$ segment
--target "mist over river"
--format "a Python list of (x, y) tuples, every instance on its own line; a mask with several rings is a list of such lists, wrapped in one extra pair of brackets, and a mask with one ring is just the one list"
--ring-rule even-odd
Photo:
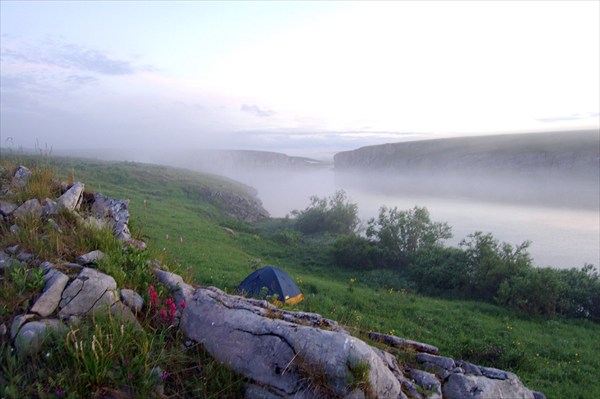
[[(322, 197), (331, 195), (338, 189), (344, 189), (352, 202), (357, 203), (359, 208), (359, 216), (365, 225), (368, 219), (377, 215), (382, 205), (407, 209), (417, 206), (426, 206), (433, 221), (447, 222), (452, 228), (453, 238), (445, 243), (456, 247), (460, 241), (476, 231), (490, 232), (499, 240), (515, 245), (527, 240), (531, 241), (529, 252), (536, 266), (550, 266), (560, 268), (582, 267), (586, 262), (596, 266), (600, 265), (600, 212), (595, 204), (599, 193), (594, 186), (591, 190), (593, 198), (584, 205), (566, 205), (548, 198), (548, 201), (508, 201), (504, 199), (472, 198), (446, 192), (436, 195), (426, 191), (391, 189), (382, 184), (376, 186), (363, 184), (358, 179), (342, 178), (330, 169), (321, 171), (297, 173), (271, 172), (237, 174), (235, 178), (255, 188), (264, 206), (273, 217), (283, 217), (295, 209), (303, 209), (310, 204), (310, 196), (315, 195)], [(573, 193), (572, 197), (582, 197), (577, 193)], [(551, 190), (547, 195), (552, 196)]]

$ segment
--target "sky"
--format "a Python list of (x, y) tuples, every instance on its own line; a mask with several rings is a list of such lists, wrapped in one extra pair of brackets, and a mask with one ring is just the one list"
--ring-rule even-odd
[(216, 148), (257, 149), (303, 154), (351, 149), (364, 145), (419, 139), (497, 133), (592, 128), (600, 127), (600, 1), (445, 1), (265, 2), (155, 1), (0, 1), (0, 146), (49, 147), (56, 149), (125, 148)]

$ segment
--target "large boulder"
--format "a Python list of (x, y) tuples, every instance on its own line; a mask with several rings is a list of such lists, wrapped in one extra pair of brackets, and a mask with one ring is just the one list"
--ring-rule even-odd
[(117, 285), (113, 278), (94, 269), (84, 267), (77, 277), (67, 287), (63, 292), (59, 307), (59, 318), (65, 318), (75, 315), (82, 315), (92, 311), (98, 310), (104, 307), (110, 307), (118, 300), (118, 296), (116, 292)]
[(285, 398), (289, 397), (306, 398), (327, 394), (342, 396), (353, 395), (361, 396), (360, 391), (366, 391), (378, 398), (399, 398), (401, 391), (400, 383), (374, 350), (364, 342), (344, 332), (327, 330), (305, 325), (301, 322), (284, 321), (275, 308), (258, 306), (260, 302), (229, 295), (215, 288), (197, 288), (186, 300), (187, 305), (183, 313), (180, 327), (188, 337), (202, 344), (213, 356), (253, 382), (265, 388), (275, 397)]

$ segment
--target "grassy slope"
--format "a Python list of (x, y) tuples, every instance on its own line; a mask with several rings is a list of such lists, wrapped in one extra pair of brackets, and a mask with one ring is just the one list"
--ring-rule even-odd
[[(395, 282), (393, 274), (375, 273), (356, 275), (349, 271), (333, 269), (329, 265), (325, 249), (327, 237), (315, 240), (308, 245), (282, 245), (268, 238), (286, 222), (269, 221), (256, 226), (245, 225), (222, 217), (216, 208), (186, 194), (182, 186), (204, 183), (212, 178), (184, 171), (138, 164), (72, 160), (63, 159), (57, 165), (60, 177), (84, 181), (87, 188), (113, 197), (131, 199), (132, 223), (142, 230), (146, 241), (152, 246), (164, 248), (165, 257), (188, 267), (198, 283), (232, 290), (251, 271), (249, 260), (260, 257), (263, 264), (275, 264), (283, 267), (297, 280), (307, 299), (298, 305), (299, 309), (317, 312), (366, 331), (375, 330), (438, 345), (445, 355), (470, 359), (481, 364), (508, 368), (517, 373), (530, 388), (544, 392), (550, 398), (600, 398), (600, 383), (596, 377), (600, 365), (600, 326), (588, 322), (564, 320), (528, 320), (491, 305), (471, 302), (442, 300), (418, 296), (402, 290), (402, 282)], [(234, 228), (238, 234), (231, 236), (222, 230), (223, 225)]]

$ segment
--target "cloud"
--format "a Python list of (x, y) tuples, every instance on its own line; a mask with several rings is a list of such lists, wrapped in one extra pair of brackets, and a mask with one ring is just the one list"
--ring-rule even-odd
[(0, 56), (3, 64), (25, 64), (31, 66), (43, 66), (50, 69), (60, 69), (105, 75), (131, 75), (141, 71), (156, 71), (152, 66), (137, 66), (128, 60), (118, 59), (98, 50), (74, 44), (57, 42), (52, 39), (48, 39), (42, 42), (25, 42), (17, 40), (3, 44)]
[(275, 113), (275, 112), (271, 110), (266, 110), (262, 109), (256, 105), (251, 105), (243, 104), (241, 107), (241, 111), (247, 112), (259, 117), (270, 117), (276, 114)]
[(586, 119), (597, 118), (596, 119), (600, 117), (600, 113), (596, 112), (590, 112), (588, 113), (578, 113), (569, 115), (541, 118), (536, 119), (537, 121), (542, 122), (549, 123), (556, 122), (569, 121), (582, 120)]

